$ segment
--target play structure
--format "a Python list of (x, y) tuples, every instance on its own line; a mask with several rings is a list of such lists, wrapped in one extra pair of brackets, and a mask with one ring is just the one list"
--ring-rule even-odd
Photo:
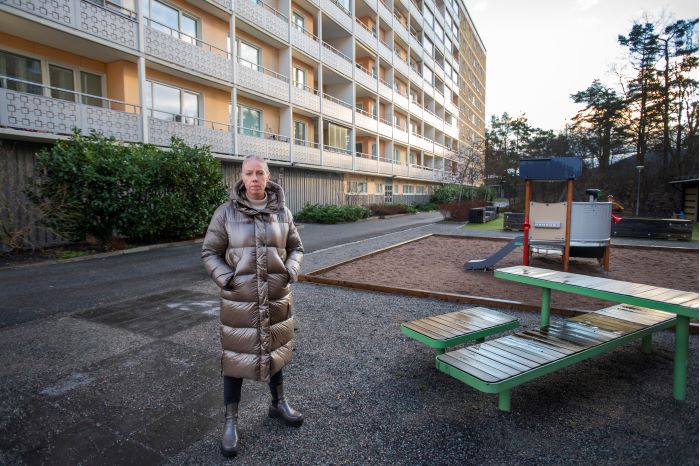
[[(517, 247), (523, 246), (523, 265), (528, 265), (531, 253), (562, 255), (564, 271), (568, 271), (570, 257), (597, 258), (607, 275), (609, 264), (611, 225), (612, 212), (613, 202), (599, 202), (604, 195), (599, 189), (586, 189), (587, 202), (574, 202), (574, 181), (582, 172), (582, 161), (574, 157), (553, 157), (546, 158), (521, 160), (519, 164), (519, 176), (525, 180), (525, 211), (523, 229), (525, 234), (511, 241), (494, 254), (485, 259), (470, 260), (464, 264), (465, 270), (485, 270), (491, 268)], [(562, 202), (533, 202), (532, 197), (532, 184), (532, 182), (566, 182), (565, 192), (566, 200)]]

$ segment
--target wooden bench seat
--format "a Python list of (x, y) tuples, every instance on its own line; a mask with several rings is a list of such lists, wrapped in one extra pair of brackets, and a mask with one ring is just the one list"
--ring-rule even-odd
[(613, 349), (635, 339), (642, 339), (642, 351), (651, 352), (651, 334), (675, 325), (676, 316), (668, 313), (625, 304), (621, 304), (568, 319), (561, 323), (524, 331), (436, 356), (436, 368), (483, 392), (499, 394), (499, 409), (510, 412), (510, 396), (512, 388), (528, 381)]
[(406, 335), (419, 341), (436, 350), (438, 354), (444, 353), (445, 349), (471, 340), (482, 341), (487, 336), (513, 329), (518, 326), (518, 320), (511, 316), (482, 307), (477, 307), (441, 315), (429, 317), (408, 322), (401, 325), (401, 331)]

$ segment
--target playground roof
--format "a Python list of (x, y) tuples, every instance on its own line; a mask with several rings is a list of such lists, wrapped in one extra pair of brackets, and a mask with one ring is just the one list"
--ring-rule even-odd
[(576, 157), (549, 157), (545, 158), (521, 159), (519, 162), (519, 174), (520, 178), (525, 180), (554, 181), (563, 181), (577, 178), (582, 173), (582, 162), (580, 158)]

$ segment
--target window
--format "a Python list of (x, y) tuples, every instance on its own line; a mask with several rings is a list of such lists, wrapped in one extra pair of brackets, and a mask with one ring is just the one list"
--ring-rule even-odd
[(384, 192), (384, 186), (380, 183), (375, 183), (375, 194), (383, 194)]
[(237, 123), (240, 128), (240, 134), (258, 137), (262, 137), (261, 126), (262, 128), (262, 111), (241, 105), (238, 105), (238, 119)]
[(147, 81), (146, 88), (146, 102), (147, 106), (150, 110), (152, 117), (165, 120), (181, 122), (187, 124), (194, 125), (198, 124), (200, 95), (198, 94), (156, 82)]
[(443, 28), (441, 26), (438, 22), (435, 22), (434, 27), (434, 31), (438, 39), (441, 41), (443, 40), (444, 34)]
[(357, 142), (356, 144), (355, 151), (358, 154), (362, 154), (363, 152), (363, 145), (361, 142)]
[(407, 184), (403, 185), (403, 194), (413, 194), (414, 192), (414, 186), (412, 185), (405, 185)]
[[(42, 85), (41, 62), (38, 60), (14, 54), (8, 52), (0, 51), (0, 75), (19, 80), (33, 82)], [(42, 94), (42, 88), (28, 83), (20, 82), (14, 80), (0, 79), (0, 87), (5, 87), (12, 90), (40, 95)]]
[(401, 157), (401, 151), (397, 148), (395, 148), (394, 151), (394, 162), (396, 163), (400, 163)]
[(352, 181), (348, 182), (348, 192), (352, 194), (366, 194), (367, 192), (367, 182), (363, 182)]
[(371, 155), (373, 160), (376, 160), (377, 158), (377, 144), (373, 142), (371, 145)]
[(75, 91), (74, 83), (73, 70), (54, 65), (49, 65), (49, 85), (56, 88), (65, 89), (65, 91), (57, 89), (51, 89), (51, 97), (62, 100), (75, 101), (75, 93), (70, 91)]
[(294, 66), (293, 72), (294, 82), (295, 86), (301, 89), (305, 87), (307, 83), (306, 76), (306, 70), (298, 67)]
[(416, 187), (416, 194), (426, 194), (426, 187), (424, 186), (419, 186), (421, 185), (417, 186)]
[(409, 162), (407, 163), (415, 165), (417, 162), (417, 157), (415, 153), (409, 153)]
[(429, 68), (426, 66), (424, 66), (424, 75), (423, 73), (424, 80), (432, 85), (434, 82), (433, 71)]
[(306, 136), (306, 123), (302, 121), (294, 121), (294, 135), (295, 143), (302, 145), (305, 145), (306, 141), (307, 141)]
[(430, 39), (425, 35), (423, 37), (423, 44), (424, 48), (426, 51), (431, 57), (434, 56), (434, 45)]
[(305, 17), (299, 13), (295, 11), (293, 13), (292, 22), (294, 27), (299, 30), (304, 32), (306, 31), (305, 24)]
[(242, 66), (245, 66), (258, 71), (261, 64), (261, 51), (259, 48), (252, 45), (244, 41), (238, 41), (239, 46), (238, 49), (238, 55)]
[(350, 150), (350, 129), (345, 127), (340, 126), (329, 122), (327, 127), (328, 135), (328, 146), (348, 151)]
[(90, 95), (88, 96), (82, 96), (82, 103), (87, 105), (98, 106), (103, 106), (103, 100), (98, 98), (103, 96), (102, 91), (102, 77), (98, 75), (83, 71), (80, 71), (80, 88), (82, 93)]
[(425, 3), (423, 5), (423, 16), (426, 23), (430, 28), (432, 28), (434, 23), (434, 16), (431, 10), (427, 7)]
[(193, 17), (171, 6), (156, 0), (151, 0), (149, 3), (148, 25), (152, 28), (178, 38), (193, 45), (197, 45), (198, 31), (198, 21)]

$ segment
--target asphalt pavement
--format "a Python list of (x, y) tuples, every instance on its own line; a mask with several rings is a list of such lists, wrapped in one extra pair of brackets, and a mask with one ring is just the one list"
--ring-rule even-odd
[[(401, 322), (462, 309), (464, 304), (302, 283), (294, 284), (295, 348), (292, 362), (285, 370), (285, 390), (290, 403), (305, 414), (304, 426), (295, 430), (267, 417), (268, 392), (265, 384), (245, 381), (239, 419), (241, 440), (239, 457), (223, 460), (218, 449), (223, 419), (217, 289), (201, 268), (198, 244), (72, 262), (0, 269), (0, 314), (4, 323), (0, 331), (0, 465), (187, 464), (423, 464), (440, 465), (469, 464), (601, 464), (698, 464), (698, 335), (690, 335), (687, 401), (675, 401), (671, 393), (674, 350), (673, 332), (655, 334), (653, 354), (642, 354), (637, 343), (628, 345), (515, 388), (512, 413), (498, 412), (496, 395), (483, 394), (435, 370), (433, 351), (400, 333)], [(469, 234), (454, 223), (436, 223), (425, 216), (407, 216), (336, 226), (305, 226), (300, 230), (307, 250), (304, 267), (306, 272), (429, 233)], [(501, 310), (518, 318), (522, 326), (538, 325), (537, 313)]]

